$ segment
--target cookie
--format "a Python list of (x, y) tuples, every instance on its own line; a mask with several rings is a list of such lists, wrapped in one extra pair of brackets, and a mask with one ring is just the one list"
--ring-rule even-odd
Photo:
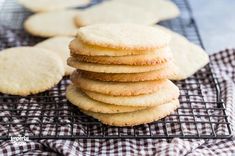
[(76, 54), (80, 55), (93, 56), (125, 56), (129, 55), (146, 54), (151, 54), (156, 52), (157, 51), (156, 49), (152, 50), (126, 50), (120, 49), (106, 48), (98, 46), (90, 45), (83, 42), (80, 39), (76, 38), (70, 43), (69, 47), (72, 55), (76, 55)]
[(166, 67), (168, 64), (168, 62), (162, 63), (156, 64), (158, 65), (144, 66), (139, 66), (121, 65), (112, 65), (96, 64), (83, 62), (79, 62), (76, 58), (70, 57), (67, 61), (68, 65), (77, 69), (94, 72), (107, 73), (135, 73), (146, 72), (160, 69)]
[(50, 38), (35, 45), (35, 47), (44, 48), (50, 50), (50, 51), (55, 53), (60, 56), (63, 61), (65, 69), (65, 75), (70, 75), (74, 69), (74, 68), (71, 67), (67, 65), (67, 60), (70, 55), (70, 54), (68, 46), (70, 42), (73, 38), (71, 37), (58, 37), (60, 36), (56, 37)]
[(103, 94), (98, 93), (86, 90), (83, 91), (90, 97), (95, 100), (100, 101), (106, 103), (117, 105), (128, 106), (145, 106), (147, 107), (152, 106), (156, 106), (170, 101), (174, 99), (177, 99), (179, 95), (179, 91), (178, 87), (173, 84), (172, 82), (168, 83), (167, 83), (158, 90), (155, 92), (150, 94), (134, 96), (114, 96)]
[(146, 81), (142, 82), (106, 82), (95, 80), (88, 79), (83, 77), (77, 72), (76, 71), (71, 75), (71, 79), (74, 84), (82, 89), (98, 93), (110, 95), (115, 96), (133, 96), (145, 94), (150, 94), (155, 92), (161, 89), (162, 87), (171, 85), (171, 83), (170, 81), (165, 79), (165, 80)]
[(76, 23), (79, 27), (88, 25), (92, 24), (105, 23), (133, 23), (138, 24), (151, 25), (157, 23), (159, 20), (158, 16), (151, 12), (146, 9), (143, 9), (142, 7), (131, 5), (127, 5), (123, 3), (119, 3), (118, 1), (107, 1), (86, 9), (78, 14), (75, 19)]
[(78, 32), (77, 37), (87, 44), (104, 47), (117, 49), (132, 50), (151, 50), (166, 47), (169, 42), (171, 38), (169, 34), (164, 32), (160, 29), (157, 29), (150, 26), (139, 25), (135, 24), (93, 24), (95, 25), (91, 25), (80, 28)]
[(145, 10), (152, 13), (157, 17), (158, 17), (160, 21), (165, 20), (171, 19), (176, 17), (179, 16), (180, 12), (178, 8), (174, 3), (169, 0), (134, 0), (117, 0), (115, 1), (121, 2), (129, 6), (133, 6), (140, 7)]
[(96, 113), (88, 111), (83, 110), (82, 112), (97, 119), (103, 123), (112, 126), (116, 126), (120, 127), (127, 126), (134, 126), (142, 124), (150, 123), (161, 119), (172, 113), (180, 106), (178, 100), (175, 100), (155, 107), (128, 113), (107, 114), (100, 113)]
[(0, 52), (0, 92), (8, 94), (26, 96), (30, 94), (34, 94), (45, 91), (51, 88), (59, 82), (62, 78), (64, 74), (64, 68), (63, 63), (59, 56), (48, 50), (34, 47), (19, 47), (17, 48), (12, 48), (4, 50)]
[(131, 112), (144, 109), (148, 108), (146, 107), (135, 107), (112, 105), (96, 101), (90, 98), (86, 95), (78, 88), (73, 85), (69, 85), (66, 91), (66, 96), (69, 101), (81, 109), (92, 112), (105, 113), (111, 114), (114, 113), (118, 113)]
[(176, 74), (171, 77), (169, 79), (176, 80), (186, 79), (186, 78), (191, 76), (192, 75), (204, 66), (209, 62), (209, 58), (208, 55), (202, 48), (195, 44), (191, 42), (181, 35), (166, 28), (161, 26), (157, 26), (157, 25), (153, 27), (156, 27), (157, 29), (161, 29), (170, 34), (171, 34), (172, 38), (170, 45), (169, 45), (172, 50), (173, 56), (174, 59), (173, 59), (176, 66), (180, 70), (175, 71)]
[(25, 21), (24, 26), (25, 30), (29, 33), (35, 36), (45, 37), (62, 36), (75, 36), (77, 32), (78, 28), (76, 26), (74, 22), (74, 17), (77, 13), (79, 11), (73, 10), (67, 10), (65, 11), (57, 11), (41, 13), (36, 14), (32, 15)]
[(117, 73), (119, 74), (111, 73), (101, 73), (95, 72), (81, 71), (80, 69), (79, 73), (84, 77), (91, 79), (104, 81), (123, 82), (133, 82), (146, 81), (153, 80), (166, 79), (171, 78), (176, 76), (174, 75), (178, 73), (177, 71), (178, 69), (174, 64), (170, 63), (167, 66), (161, 69), (156, 70), (148, 72), (136, 73)]
[(18, 0), (18, 2), (28, 9), (33, 12), (43, 12), (59, 10), (70, 8), (72, 8), (86, 5), (91, 1), (89, 0), (35, 0), (37, 1), (31, 0)]
[(169, 48), (162, 48), (153, 53), (142, 55), (138, 55), (120, 56), (89, 56), (85, 55), (71, 54), (71, 56), (76, 58), (78, 61), (92, 63), (105, 64), (109, 64), (128, 65), (156, 65), (158, 64), (167, 62), (171, 60), (172, 58), (172, 54)]

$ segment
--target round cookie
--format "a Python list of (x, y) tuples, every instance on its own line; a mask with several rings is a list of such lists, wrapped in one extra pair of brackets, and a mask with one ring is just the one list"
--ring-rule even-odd
[(97, 101), (90, 98), (86, 95), (78, 88), (73, 85), (69, 85), (67, 88), (66, 92), (66, 96), (69, 101), (73, 104), (84, 110), (93, 112), (106, 113), (110, 114), (114, 113), (118, 113), (131, 112), (144, 109), (148, 107), (137, 107), (121, 106), (108, 104)]
[(88, 79), (83, 77), (80, 75), (75, 71), (71, 76), (71, 81), (77, 86), (82, 89), (98, 93), (110, 95), (115, 96), (133, 96), (146, 94), (150, 94), (155, 92), (159, 90), (165, 86), (170, 85), (171, 85), (171, 82), (170, 81), (165, 79), (163, 80), (148, 81), (140, 82), (129, 82), (131, 83), (125, 82), (106, 82)]
[(64, 64), (65, 70), (65, 75), (70, 75), (74, 70), (75, 69), (67, 65), (67, 60), (70, 55), (69, 49), (68, 46), (70, 42), (73, 38), (71, 37), (63, 37), (58, 36), (56, 37), (50, 38), (35, 45), (35, 47), (44, 48), (50, 50), (60, 56)]
[(134, 126), (142, 124), (150, 123), (156, 121), (169, 115), (175, 111), (180, 105), (178, 100), (175, 100), (155, 107), (149, 108), (142, 110), (137, 111), (128, 113), (106, 114), (100, 113), (96, 113), (88, 111), (82, 110), (82, 112), (97, 119), (103, 123), (108, 125), (121, 127), (126, 126)]
[(152, 25), (158, 22), (159, 21), (158, 16), (151, 12), (146, 9), (144, 9), (141, 7), (136, 6), (132, 5), (128, 5), (121, 3), (117, 0), (112, 0), (114, 1), (105, 1), (105, 2), (86, 9), (78, 14), (75, 18), (76, 25), (80, 27), (93, 24), (104, 23), (132, 23), (146, 25)]
[(175, 68), (175, 65), (171, 63), (169, 63), (169, 65), (161, 69), (156, 70), (148, 72), (136, 73), (102, 73), (94, 72), (82, 71), (80, 70), (76, 72), (78, 72), (84, 77), (91, 79), (103, 81), (123, 82), (133, 82), (146, 81), (153, 80), (168, 79), (174, 77), (179, 72), (175, 72), (178, 70), (176, 66)]
[(86, 5), (91, 1), (89, 0), (35, 0), (18, 0), (18, 2), (28, 9), (33, 12), (44, 12), (51, 11), (60, 10), (68, 8), (77, 7)]
[(76, 38), (70, 43), (69, 48), (70, 48), (71, 54), (75, 54), (91, 56), (124, 56), (131, 55), (144, 54), (148, 54), (155, 53), (156, 49), (152, 50), (128, 50), (118, 49), (103, 47), (91, 45), (85, 43), (80, 40), (81, 39)]
[(79, 62), (76, 58), (70, 57), (67, 61), (68, 65), (77, 69), (94, 72), (107, 73), (135, 73), (146, 72), (161, 69), (167, 66), (168, 64), (168, 62), (164, 63), (160, 63), (156, 65), (148, 66), (139, 66), (121, 65), (112, 65), (96, 64), (83, 62)]
[(162, 48), (164, 49), (160, 49), (153, 53), (142, 55), (138, 55), (120, 56), (91, 56), (72, 54), (72, 57), (75, 57), (78, 61), (91, 63), (106, 64), (110, 64), (129, 65), (155, 65), (160, 63), (164, 63), (169, 61), (172, 59), (172, 55), (169, 48)]
[(161, 48), (167, 46), (169, 42), (171, 37), (168, 33), (166, 33), (160, 29), (157, 29), (150, 26), (139, 25), (133, 24), (93, 24), (95, 25), (91, 25), (80, 28), (78, 32), (77, 37), (87, 44), (104, 47), (117, 49), (134, 50), (151, 50)]
[(0, 52), (0, 92), (8, 94), (26, 96), (30, 94), (35, 94), (49, 89), (58, 83), (62, 78), (64, 74), (64, 68), (63, 63), (59, 57), (59, 56), (48, 50), (34, 47), (18, 47), (16, 48), (12, 48), (4, 50)]
[(166, 83), (165, 86), (163, 86), (153, 93), (149, 94), (134, 96), (114, 96), (103, 94), (98, 93), (86, 90), (83, 90), (88, 96), (95, 100), (100, 101), (106, 103), (117, 105), (128, 106), (145, 106), (147, 107), (152, 106), (156, 106), (170, 101), (174, 99), (177, 99), (179, 95), (179, 91), (178, 87), (173, 84), (173, 83), (169, 81), (169, 83)]
[(25, 30), (31, 34), (37, 36), (44, 37), (63, 36), (75, 36), (77, 32), (78, 29), (74, 23), (74, 17), (77, 13), (79, 11), (73, 10), (66, 10), (64, 11), (57, 11), (40, 13), (32, 15), (25, 21), (24, 26)]

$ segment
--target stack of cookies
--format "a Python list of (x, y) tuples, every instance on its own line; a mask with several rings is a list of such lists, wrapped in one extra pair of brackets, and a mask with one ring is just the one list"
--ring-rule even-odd
[(98, 24), (80, 28), (76, 38), (70, 44), (70, 48), (71, 56), (68, 60), (68, 65), (77, 69), (71, 76), (72, 83), (67, 89), (66, 95), (69, 101), (80, 108), (82, 112), (95, 118), (108, 125), (119, 126), (132, 126), (152, 122), (160, 119), (172, 113), (179, 105), (178, 97), (179, 95), (179, 89), (168, 79), (174, 72), (174, 65), (171, 63), (173, 58), (169, 47), (168, 46), (170, 39), (169, 34), (159, 29), (148, 26), (144, 26), (132, 24)]

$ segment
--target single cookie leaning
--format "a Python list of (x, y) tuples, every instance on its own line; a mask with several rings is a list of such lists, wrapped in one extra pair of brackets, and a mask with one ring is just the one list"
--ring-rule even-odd
[(50, 38), (35, 45), (36, 47), (43, 48), (50, 50), (55, 53), (59, 55), (61, 58), (64, 64), (65, 70), (65, 75), (70, 75), (74, 69), (74, 68), (71, 67), (67, 65), (67, 60), (69, 56), (69, 50), (68, 46), (70, 42), (73, 38), (71, 37), (52, 37), (54, 38)]
[(171, 36), (167, 33), (166, 33), (160, 29), (156, 29), (150, 26), (146, 26), (133, 24), (94, 24), (96, 25), (92, 25), (80, 28), (78, 32), (77, 37), (87, 44), (104, 47), (117, 49), (134, 50), (151, 50), (165, 47), (169, 43)]
[(90, 56), (124, 56), (129, 55), (146, 54), (151, 54), (156, 52), (156, 49), (148, 50), (129, 50), (117, 49), (104, 47), (91, 45), (88, 44), (83, 42), (82, 42), (78, 37), (71, 42), (69, 46), (71, 54), (76, 54)]
[(77, 32), (78, 29), (74, 23), (73, 19), (75, 15), (76, 15), (78, 11), (74, 10), (67, 10), (65, 11), (57, 11), (41, 13), (36, 14), (32, 15), (25, 21), (24, 26), (25, 30), (31, 34), (37, 36), (44, 37), (63, 36), (75, 36)]
[(75, 71), (71, 76), (71, 80), (73, 83), (75, 85), (82, 89), (95, 92), (98, 93), (110, 95), (115, 96), (133, 96), (147, 94), (153, 93), (157, 91), (162, 89), (164, 87), (171, 86), (172, 84), (169, 80), (163, 79), (165, 80), (146, 81), (142, 82), (132, 82), (128, 83), (122, 82), (106, 82), (88, 79), (83, 77), (77, 72)]
[(168, 64), (168, 62), (162, 63), (160, 63), (156, 65), (143, 66), (139, 66), (121, 65), (112, 65), (96, 64), (83, 62), (79, 62), (76, 58), (70, 57), (67, 61), (68, 65), (77, 69), (94, 72), (107, 73), (135, 73), (146, 72), (161, 69), (167, 66)]
[(30, 11), (35, 12), (42, 12), (51, 11), (60, 10), (73, 7), (83, 6), (89, 3), (91, 1), (87, 0), (38, 0), (34, 1), (30, 0), (18, 0), (20, 4), (21, 4), (25, 7), (29, 9)]
[(156, 70), (148, 72), (134, 73), (105, 73), (91, 72), (79, 70), (78, 72), (84, 77), (91, 79), (104, 81), (121, 82), (131, 82), (148, 81), (153, 80), (168, 79), (176, 76), (178, 69), (174, 64), (170, 63), (167, 66), (161, 69)]
[(59, 56), (48, 50), (34, 47), (20, 47), (16, 48), (12, 48), (4, 50), (0, 53), (0, 92), (8, 94), (26, 96), (30, 94), (34, 94), (45, 91), (45, 90), (49, 89), (59, 82), (62, 78), (64, 74), (64, 68), (63, 63)]
[(144, 109), (148, 108), (146, 107), (132, 107), (124, 106), (112, 105), (104, 103), (94, 100), (90, 98), (86, 95), (78, 88), (73, 85), (69, 85), (66, 91), (66, 96), (69, 101), (73, 104), (84, 110), (93, 112), (106, 113), (110, 114), (114, 113), (118, 113), (131, 112)]
[(83, 110), (82, 112), (97, 119), (103, 123), (108, 125), (115, 126), (123, 127), (124, 126), (133, 126), (148, 123), (159, 120), (159, 119), (163, 118), (172, 113), (179, 107), (179, 101), (177, 100), (175, 100), (155, 107), (128, 113), (108, 114), (96, 113), (88, 111)]
[(155, 65), (160, 63), (164, 63), (170, 61), (172, 58), (172, 54), (169, 48), (162, 48), (153, 53), (142, 55), (138, 55), (120, 56), (90, 56), (73, 54), (70, 55), (78, 60), (78, 61), (91, 63), (106, 64), (110, 64), (129, 65)]
[(150, 94), (134, 96), (114, 96), (103, 94), (98, 93), (86, 90), (83, 90), (87, 95), (93, 99), (106, 103), (117, 105), (128, 106), (145, 106), (147, 107), (152, 106), (156, 106), (170, 101), (179, 97), (179, 90), (177, 86), (175, 86), (172, 82), (168, 82), (170, 83), (167, 83), (156, 91)]
[(171, 77), (169, 78), (173, 80), (178, 80), (185, 79), (193, 74), (204, 66), (209, 62), (209, 58), (208, 55), (202, 48), (195, 44), (191, 42), (181, 35), (166, 28), (161, 26), (156, 25), (155, 27), (158, 29), (161, 29), (166, 32), (170, 34), (171, 34), (172, 38), (169, 45), (172, 50), (174, 63), (178, 70), (175, 71), (176, 74)]

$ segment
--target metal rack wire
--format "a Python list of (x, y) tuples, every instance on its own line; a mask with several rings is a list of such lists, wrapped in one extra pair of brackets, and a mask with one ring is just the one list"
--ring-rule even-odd
[[(220, 91), (217, 80), (214, 76), (209, 65), (191, 77), (183, 81), (179, 81), (175, 82), (180, 89), (181, 94), (180, 99), (181, 106), (176, 112), (161, 120), (153, 123), (132, 127), (127, 127), (121, 128), (106, 126), (96, 120), (81, 113), (78, 108), (70, 104), (65, 97), (65, 92), (66, 86), (71, 82), (65, 77), (57, 86), (50, 90), (43, 93), (26, 97), (14, 96), (0, 94), (0, 140), (5, 140), (9, 139), (13, 136), (27, 136), (31, 139), (116, 139), (120, 138), (124, 139), (131, 138), (137, 139), (158, 138), (163, 138), (167, 139), (175, 137), (186, 138), (209, 138), (213, 139), (220, 138), (227, 138), (231, 137), (231, 130), (225, 110), (224, 104), (220, 96)], [(31, 36), (23, 30), (22, 26), (23, 20), (31, 14), (19, 5), (13, 0), (7, 0), (2, 7), (0, 13), (0, 49), (11, 47), (26, 45), (32, 45), (44, 39)], [(203, 46), (194, 20), (191, 13), (189, 6), (186, 0), (173, 0), (181, 10), (181, 17), (175, 19), (159, 23), (185, 36), (190, 40), (199, 45)], [(216, 133), (217, 126), (225, 126), (227, 130), (222, 133)], [(209, 92), (206, 88), (212, 88)]]

